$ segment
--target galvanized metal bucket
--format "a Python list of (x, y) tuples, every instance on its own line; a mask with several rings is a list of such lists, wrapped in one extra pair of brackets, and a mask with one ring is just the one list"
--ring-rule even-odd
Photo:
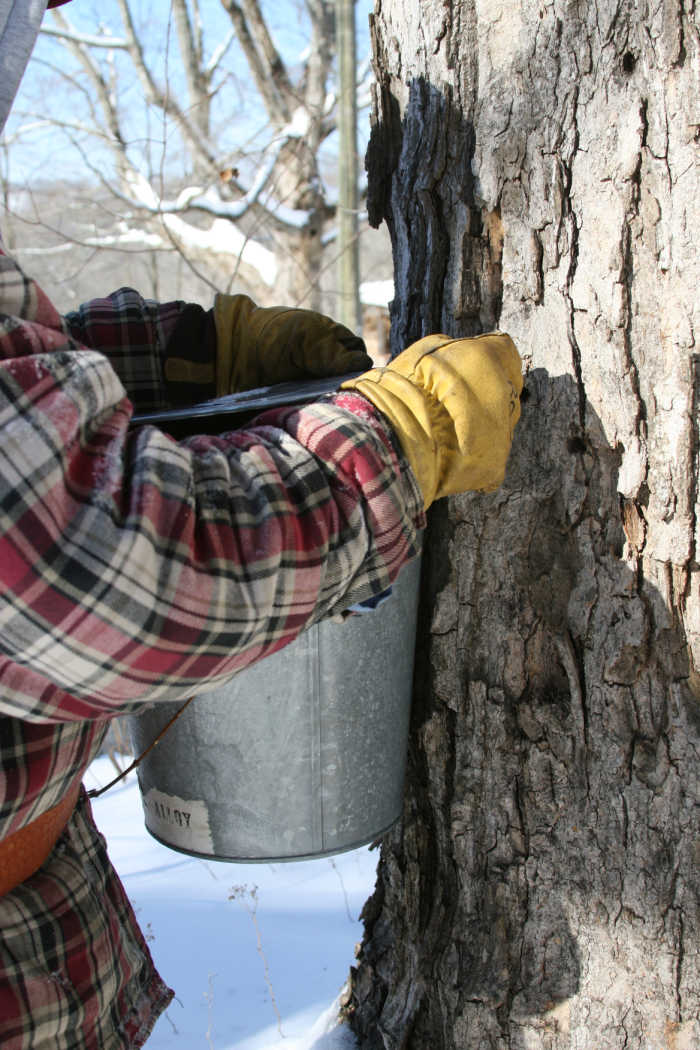
[[(336, 622), (324, 621), (305, 632), (286, 648), (236, 675), (228, 685), (195, 698), (138, 767), (147, 830), (159, 841), (184, 853), (237, 862), (306, 859), (348, 850), (374, 840), (395, 823), (401, 812), (409, 720), (420, 566), (418, 558), (403, 569), (390, 597), (374, 610)], [(135, 754), (143, 752), (172, 717), (179, 705), (158, 704), (130, 721)]]
[[(195, 698), (140, 763), (138, 773), (147, 830), (162, 843), (185, 853), (238, 862), (305, 859), (352, 849), (377, 838), (397, 820), (401, 811), (410, 708), (420, 567), (418, 558), (403, 569), (389, 598), (377, 608), (337, 623), (326, 621), (311, 628), (283, 650), (238, 674), (229, 684)], [(135, 417), (134, 424), (155, 423), (178, 437), (203, 432), (214, 433), (240, 425), (262, 410), (279, 405), (305, 403), (337, 388), (345, 377), (282, 384), (227, 396), (201, 404)], [(144, 752), (178, 711), (180, 704), (160, 703), (129, 721), (135, 755)]]

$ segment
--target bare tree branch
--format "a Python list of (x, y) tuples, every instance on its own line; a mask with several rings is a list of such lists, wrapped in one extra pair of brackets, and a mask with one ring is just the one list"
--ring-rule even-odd
[(335, 20), (333, 6), (326, 0), (306, 0), (311, 22), (311, 39), (305, 73), (304, 95), (306, 108), (313, 117), (314, 137), (311, 144), (313, 151), (317, 150), (324, 137), (323, 128), (323, 120), (326, 110), (327, 86), (335, 49)]
[[(335, 26), (333, 0), (298, 0), (308, 13), (309, 45), (293, 78), (274, 42), (258, 0), (220, 0), (232, 26), (207, 57), (200, 0), (171, 0), (168, 25), (157, 30), (165, 41), (165, 71), (160, 74), (140, 32), (132, 0), (116, 0), (122, 23), (117, 31), (78, 32), (62, 10), (54, 11), (46, 32), (74, 58), (55, 71), (80, 92), (94, 128), (72, 108), (68, 119), (52, 120), (74, 145), (84, 170), (116, 201), (111, 229), (104, 232), (112, 247), (139, 243), (162, 250), (177, 249), (186, 257), (192, 252), (217, 271), (217, 259), (237, 258), (233, 273), (259, 267), (265, 279), (278, 272), (276, 256), (288, 282), (284, 295), (302, 302), (319, 283), (322, 249), (332, 236), (327, 230), (336, 208), (320, 177), (319, 148), (336, 127), (336, 96), (332, 88)], [(236, 37), (248, 65), (247, 83), (256, 89), (269, 123), (254, 130), (254, 153), (240, 145), (232, 150), (226, 134), (215, 140), (212, 127), (215, 102), (217, 120), (226, 101), (233, 116), (241, 109), (240, 100), (223, 94), (236, 80), (224, 64), (227, 53)], [(128, 61), (146, 99), (142, 117), (134, 124), (129, 78), (123, 76)], [(78, 138), (84, 133), (109, 145), (119, 178), (111, 177), (102, 152)], [(171, 163), (173, 141), (178, 143), (183, 161), (175, 175)], [(358, 87), (365, 86), (366, 73), (360, 74)], [(168, 47), (171, 27), (176, 47)]]
[[(105, 122), (109, 131), (108, 140), (114, 152), (120, 170), (126, 160), (126, 144), (123, 135), (110, 84), (105, 80), (99, 67), (93, 60), (86, 44), (79, 39), (80, 34), (75, 34), (67, 18), (61, 12), (55, 11), (55, 18), (63, 31), (60, 43), (74, 56), (85, 72), (93, 86)], [(90, 107), (93, 108), (92, 100), (87, 92)], [(63, 75), (71, 79), (70, 75), (64, 72)]]
[(199, 58), (200, 63), (203, 63), (204, 55), (204, 34), (203, 23), (199, 4), (199, 0), (192, 0), (192, 7), (193, 13), (192, 17), (193, 35), (195, 51)]
[(295, 93), (284, 63), (278, 50), (273, 42), (259, 5), (259, 0), (242, 0), (242, 5), (255, 42), (265, 59), (275, 86), (281, 98), (286, 100), (286, 108), (290, 110)]
[(141, 43), (135, 28), (128, 0), (117, 0), (123, 22), (127, 32), (128, 50), (136, 72), (142, 84), (146, 100), (161, 109), (163, 113), (173, 118), (190, 150), (192, 158), (199, 167), (204, 163), (212, 173), (218, 168), (217, 159), (208, 139), (190, 119), (167, 88), (164, 89), (158, 86), (146, 62)]
[(217, 48), (215, 48), (209, 60), (204, 67), (205, 71), (211, 78), (211, 74), (218, 68), (232, 43), (236, 38), (235, 30), (232, 29)]
[(204, 68), (201, 50), (201, 36), (196, 35), (192, 26), (186, 0), (171, 0), (173, 14), (177, 31), (181, 58), (187, 82), (190, 102), (188, 113), (194, 113), (194, 118), (201, 134), (207, 135), (209, 128), (209, 97), (211, 73)]
[(222, 5), (229, 15), (246, 58), (257, 89), (264, 103), (271, 121), (278, 127), (291, 121), (294, 93), (283, 62), (271, 39), (260, 10), (257, 0), (243, 0), (242, 6), (234, 0), (221, 0)]
[[(41, 36), (48, 36), (63, 40), (68, 39), (76, 43), (95, 48), (128, 50), (128, 40), (114, 37), (106, 33), (96, 34), (84, 34), (72, 29), (57, 28), (49, 24), (42, 24), (40, 30)], [(54, 17), (58, 20), (62, 18), (62, 13), (54, 10)]]

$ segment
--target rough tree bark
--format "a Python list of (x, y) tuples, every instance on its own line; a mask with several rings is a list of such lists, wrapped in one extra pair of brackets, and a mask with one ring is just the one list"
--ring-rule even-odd
[(511, 332), (527, 363), (526, 397), (505, 484), (496, 495), (465, 495), (433, 507), (427, 543), (404, 822), (383, 844), (377, 887), (365, 910), (365, 936), (353, 975), (348, 1013), (363, 1050), (564, 1050), (689, 1050), (700, 1046), (698, 759), (700, 716), (700, 597), (698, 495), (700, 380), (697, 232), (699, 228), (700, 53), (694, 0), (550, 0), (524, 5), (515, 0), (377, 0), (373, 31), (378, 85), (368, 163), (373, 222), (387, 221), (393, 241), (396, 281), (392, 337), (394, 351), (431, 330), (465, 335), (496, 327)]

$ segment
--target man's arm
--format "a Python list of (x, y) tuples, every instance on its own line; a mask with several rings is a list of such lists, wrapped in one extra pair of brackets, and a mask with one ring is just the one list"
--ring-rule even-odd
[(382, 417), (357, 394), (343, 408), (331, 402), (277, 412), (250, 429), (215, 437), (201, 436), (179, 443), (153, 427), (129, 430), (133, 408), (109, 359), (67, 338), (55, 310), (7, 259), (0, 270), (0, 304), (16, 309), (0, 327), (0, 495), (0, 655), (0, 712), (31, 720), (52, 721), (105, 717), (141, 700), (184, 697), (205, 681), (216, 682), (289, 642), (309, 623), (387, 588), (416, 547), (416, 531), (424, 522), (416, 481)]

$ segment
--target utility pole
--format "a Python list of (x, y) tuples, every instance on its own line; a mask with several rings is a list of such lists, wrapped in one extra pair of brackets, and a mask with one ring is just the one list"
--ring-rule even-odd
[(359, 289), (358, 204), (358, 191), (356, 65), (355, 0), (336, 0), (336, 23), (339, 66), (339, 209), (339, 320), (359, 335), (362, 327)]

